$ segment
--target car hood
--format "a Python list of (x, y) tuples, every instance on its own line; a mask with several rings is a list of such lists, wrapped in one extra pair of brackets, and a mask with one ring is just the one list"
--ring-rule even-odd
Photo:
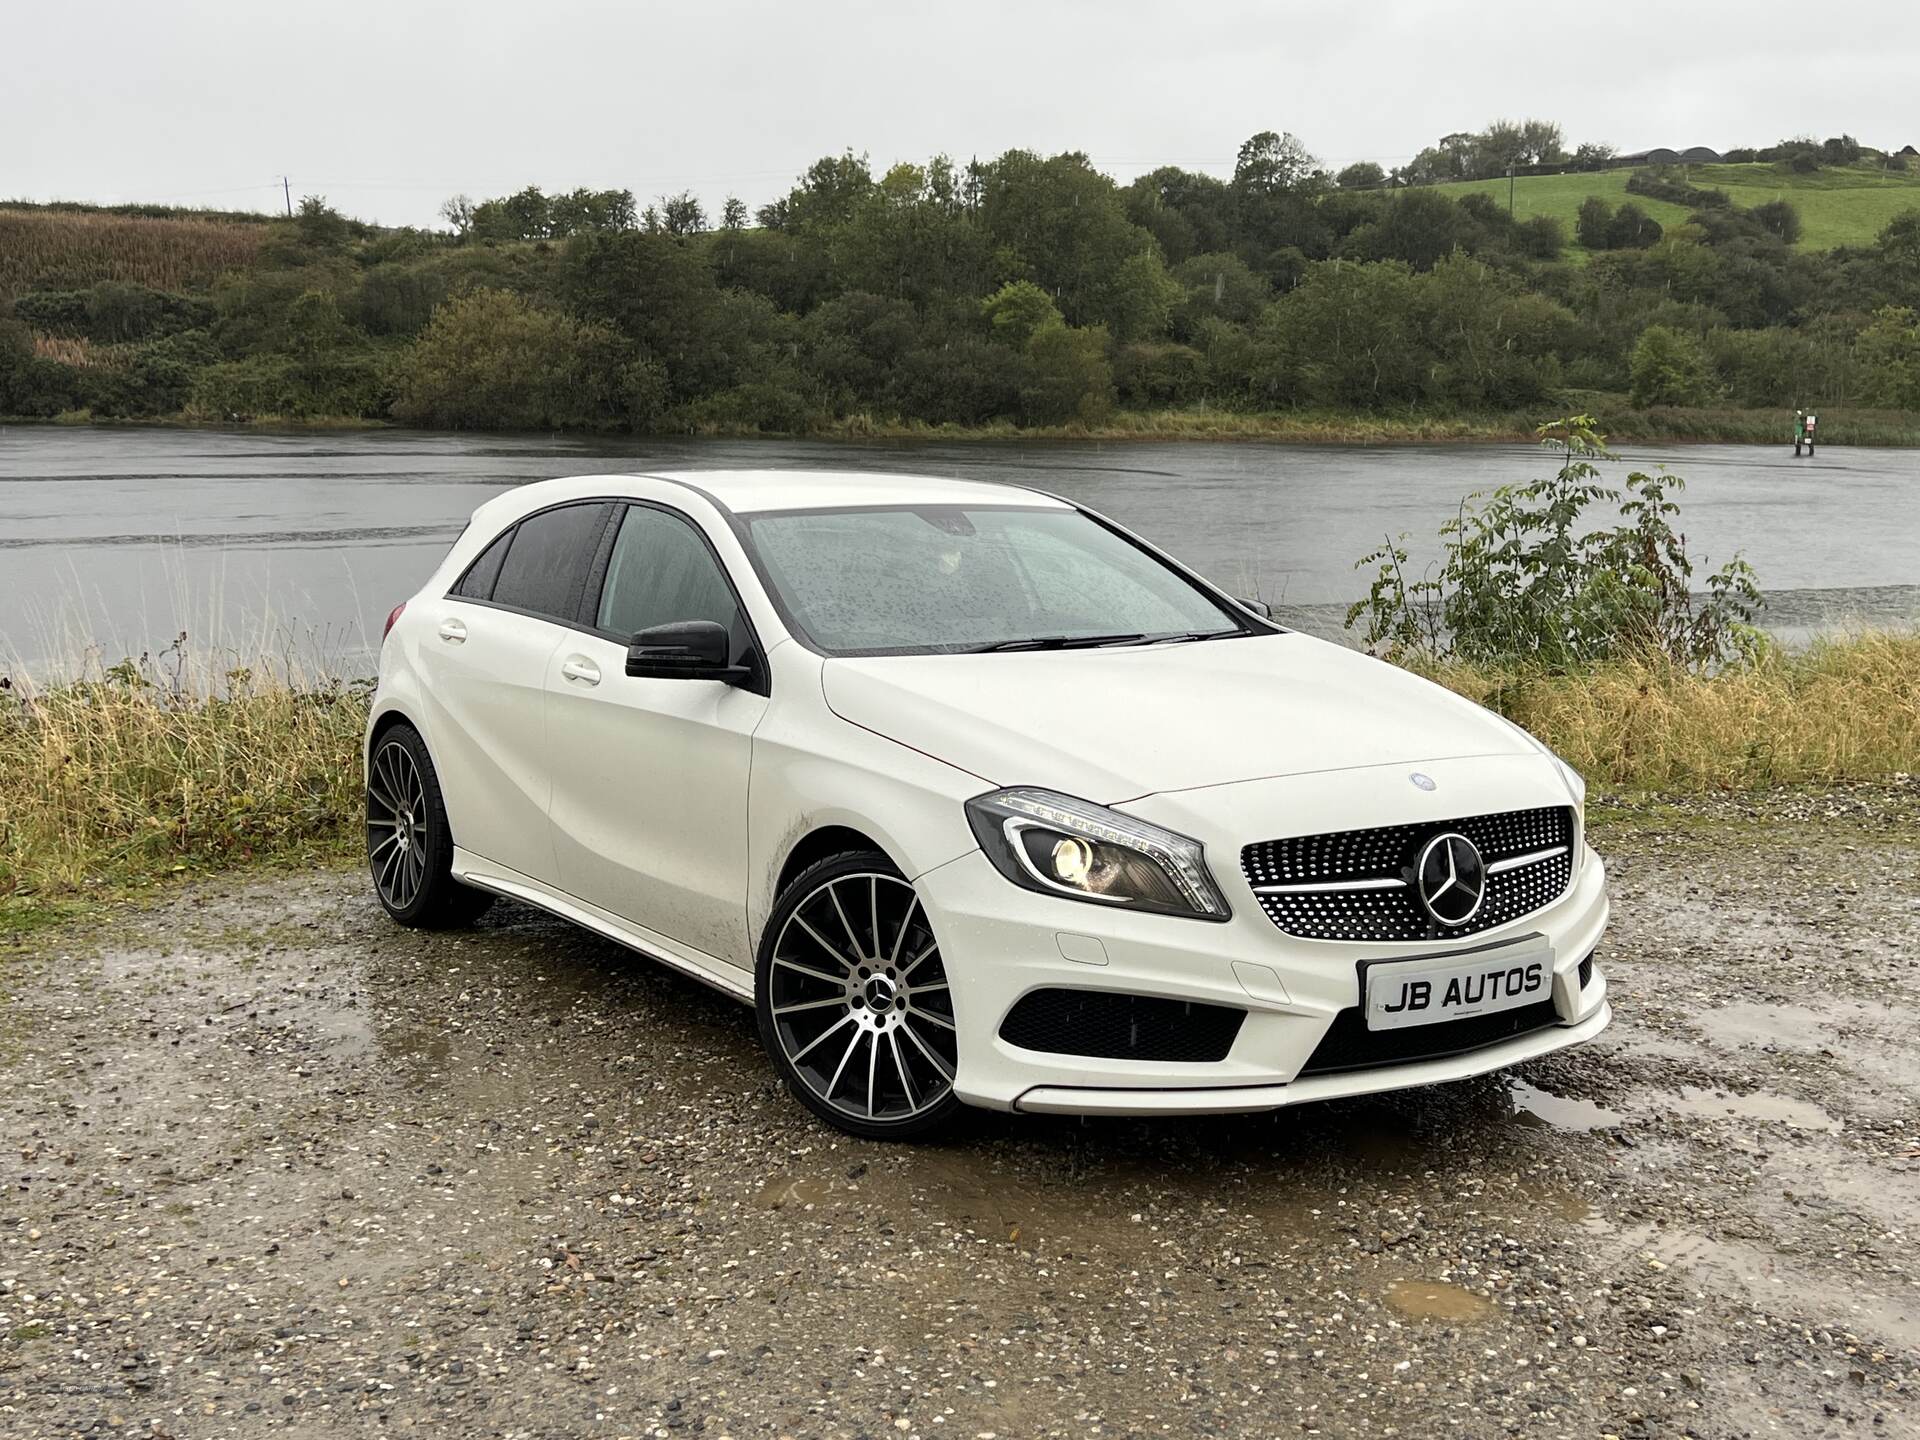
[(822, 668), (826, 702), (839, 717), (1001, 785), (1038, 784), (1108, 805), (1154, 793), (1326, 770), (1495, 754), (1538, 753), (1521, 731), (1472, 703), (1385, 662), (1297, 633), (1133, 648), (829, 659)]

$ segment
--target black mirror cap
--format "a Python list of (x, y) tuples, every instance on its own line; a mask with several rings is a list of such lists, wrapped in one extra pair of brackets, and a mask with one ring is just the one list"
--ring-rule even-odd
[(1268, 603), (1257, 599), (1236, 597), (1236, 602), (1245, 609), (1262, 619), (1271, 619), (1272, 612), (1271, 607)]
[(737, 685), (751, 676), (750, 668), (730, 665), (730, 637), (727, 628), (710, 620), (690, 620), (654, 626), (635, 634), (628, 648), (625, 669), (629, 677), (711, 679)]

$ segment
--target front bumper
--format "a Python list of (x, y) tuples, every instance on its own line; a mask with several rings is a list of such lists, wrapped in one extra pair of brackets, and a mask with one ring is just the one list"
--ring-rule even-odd
[[(1273, 926), (1238, 876), (1227, 876), (1216, 848), (1209, 853), (1235, 914), (1226, 924), (1134, 913), (1029, 892), (1009, 884), (977, 850), (920, 876), (916, 884), (942, 947), (959, 1037), (956, 1094), (969, 1103), (1002, 1110), (1119, 1114), (1219, 1113), (1257, 1110), (1454, 1079), (1491, 1070), (1589, 1039), (1608, 1024), (1607, 984), (1596, 963), (1582, 985), (1579, 962), (1595, 954), (1608, 917), (1604, 864), (1582, 841), (1583, 856), (1565, 893), (1542, 910), (1455, 943), (1360, 943), (1298, 939)], [(1400, 959), (1529, 938), (1543, 939), (1552, 952), (1552, 1006), (1559, 1023), (1460, 1054), (1335, 1073), (1300, 1074), (1339, 1012), (1360, 1003), (1360, 962)], [(1057, 987), (1232, 1006), (1247, 1013), (1225, 1058), (1202, 1063), (1113, 1059), (1023, 1048), (1001, 1038), (1000, 1023), (1029, 991)]]

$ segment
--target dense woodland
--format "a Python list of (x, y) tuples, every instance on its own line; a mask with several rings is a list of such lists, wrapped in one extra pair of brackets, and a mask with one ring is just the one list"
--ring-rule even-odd
[[(447, 231), (374, 228), (309, 197), (291, 219), (0, 207), (0, 413), (21, 416), (358, 417), (440, 427), (799, 432), (904, 422), (1099, 426), (1117, 409), (1457, 415), (1606, 407), (1856, 405), (1920, 411), (1920, 210), (1896, 217), (1870, 246), (1816, 253), (1794, 248), (1799, 220), (1788, 201), (1746, 210), (1670, 171), (1638, 171), (1628, 190), (1690, 208), (1690, 219), (1663, 227), (1632, 202), (1589, 201), (1571, 235), (1549, 216), (1516, 223), (1492, 196), (1452, 197), (1413, 181), (1486, 171), (1485, 136), (1423, 151), (1424, 176), (1357, 166), (1330, 176), (1294, 137), (1264, 132), (1242, 145), (1232, 179), (1167, 167), (1120, 186), (1078, 154), (897, 165), (880, 175), (854, 153), (822, 158), (785, 195), (753, 212), (733, 199), (714, 217), (686, 194), (640, 209), (626, 190), (449, 201)], [(1798, 149), (1774, 151), (1782, 168), (1807, 163)]]

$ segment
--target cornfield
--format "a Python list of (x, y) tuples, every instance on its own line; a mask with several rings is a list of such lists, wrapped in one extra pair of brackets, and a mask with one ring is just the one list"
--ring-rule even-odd
[(222, 271), (250, 266), (266, 233), (265, 227), (207, 220), (153, 219), (85, 212), (54, 212), (0, 208), (0, 296), (38, 289), (77, 289), (105, 281), (138, 284), (165, 291), (203, 287)]

